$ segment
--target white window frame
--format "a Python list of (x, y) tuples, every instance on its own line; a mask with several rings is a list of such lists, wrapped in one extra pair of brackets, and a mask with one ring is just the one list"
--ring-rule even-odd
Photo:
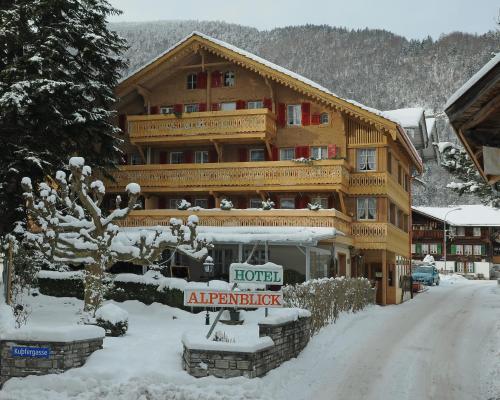
[(258, 198), (251, 198), (249, 201), (249, 207), (252, 208), (262, 208), (262, 199)]
[(473, 227), (473, 236), (476, 237), (481, 237), (481, 227)]
[(465, 227), (461, 226), (457, 226), (459, 227), (456, 227), (456, 236), (465, 236)]
[(199, 112), (199, 104), (197, 103), (194, 103), (190, 104), (185, 104), (184, 107), (184, 112), (186, 113)]
[(456, 248), (456, 253), (454, 254), (459, 255), (464, 255), (464, 250), (463, 245), (459, 244), (461, 245), (456, 245), (455, 250)]
[[(180, 164), (184, 163), (184, 152), (175, 151), (169, 153), (169, 158), (170, 164)], [(177, 156), (178, 158), (180, 154), (180, 162), (179, 159), (175, 159)]]
[(464, 247), (464, 255), (473, 255), (473, 246), (470, 244), (465, 244)]
[(236, 110), (236, 102), (221, 102), (219, 107), (219, 111), (232, 111)]
[[(357, 199), (357, 220), (364, 221), (372, 221), (377, 219), (377, 199), (373, 197), (361, 197)], [(370, 215), (370, 211), (372, 211), (374, 215)]]
[(416, 254), (416, 245), (417, 244), (413, 243), (411, 245), (411, 252), (412, 254)]
[[(265, 150), (263, 149), (250, 149), (249, 152), (249, 159), (252, 163), (253, 162), (265, 161)], [(259, 154), (262, 153), (263, 157), (258, 159), (253, 159), (253, 154), (255, 154), (258, 152)]]
[(166, 106), (160, 107), (160, 114), (164, 114), (166, 115), (173, 114), (174, 112), (174, 106), (170, 105), (168, 106)]
[(223, 86), (226, 87), (234, 87), (235, 85), (235, 72), (233, 71), (225, 71), (223, 77)]
[(315, 146), (311, 147), (311, 157), (318, 160), (324, 159), (328, 159), (328, 147), (326, 146)]
[(423, 255), (428, 255), (429, 253), (429, 244), (425, 243), (422, 243), (421, 246), (421, 250)]
[(301, 118), (302, 116), (302, 109), (300, 104), (291, 104), (287, 105), (287, 125), (290, 126), (301, 126), (302, 124)]
[(473, 254), (476, 255), (482, 255), (482, 245), (474, 245), (473, 248)]
[(456, 269), (458, 273), (464, 273), (464, 262), (460, 261), (457, 261), (456, 265)]
[(315, 196), (311, 198), (311, 204), (317, 203), (320, 204), (323, 209), (328, 209), (328, 197), (320, 196)]
[(429, 245), (429, 254), (438, 254), (438, 244), (434, 243), (433, 243)]
[(195, 158), (194, 156), (195, 163), (200, 164), (208, 163), (209, 161), (209, 152), (206, 150), (197, 150), (199, 151), (195, 151)]
[[(295, 209), (295, 198), (291, 197), (283, 197), (279, 199), (280, 203), (280, 208), (283, 209)], [(285, 207), (284, 204), (287, 203), (292, 206), (291, 207), (289, 206)]]
[(376, 148), (362, 148), (357, 150), (356, 154), (357, 162), (357, 172), (372, 172), (377, 170), (377, 159)]
[(320, 123), (321, 125), (325, 125), (329, 124), (330, 120), (330, 118), (329, 113), (324, 112), (320, 114)]
[(475, 269), (474, 266), (474, 262), (469, 261), (467, 262), (466, 263), (466, 272), (468, 273), (472, 273), (472, 275), (475, 271), (473, 270)]
[(247, 104), (247, 109), (259, 109), (264, 108), (262, 100), (256, 100), (254, 101), (248, 101)]
[(279, 150), (280, 160), (293, 160), (295, 157), (295, 148), (291, 147), (292, 148), (280, 148)]
[(208, 199), (206, 198), (196, 198), (194, 201), (194, 206), (197, 207), (204, 208), (204, 209), (208, 208)]
[(197, 74), (195, 73), (191, 73), (187, 75), (187, 86), (186, 86), (188, 90), (192, 90), (197, 89)]

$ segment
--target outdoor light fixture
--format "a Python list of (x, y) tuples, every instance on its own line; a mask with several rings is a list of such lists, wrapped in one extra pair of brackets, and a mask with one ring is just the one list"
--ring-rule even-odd
[[(204, 262), (203, 263), (203, 267), (206, 274), (207, 272), (207, 286), (209, 286), (209, 279), (214, 270), (214, 264), (213, 259), (211, 256), (207, 256)], [(207, 307), (206, 312), (205, 321), (205, 325), (210, 325), (210, 316)]]

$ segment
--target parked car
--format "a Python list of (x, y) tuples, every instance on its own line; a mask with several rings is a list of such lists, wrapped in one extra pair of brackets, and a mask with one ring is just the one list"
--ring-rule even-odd
[(414, 282), (419, 282), (425, 285), (431, 286), (435, 284), (439, 286), (440, 280), (439, 272), (436, 267), (432, 265), (421, 265), (413, 268), (412, 274), (412, 278)]
[(491, 266), (490, 271), (490, 279), (492, 279), (492, 280), (500, 278), (500, 265), (497, 265), (495, 264)]

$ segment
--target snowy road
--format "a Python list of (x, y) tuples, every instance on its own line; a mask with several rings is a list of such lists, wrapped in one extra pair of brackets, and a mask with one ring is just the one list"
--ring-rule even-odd
[(500, 399), (500, 291), (495, 282), (461, 282), (434, 287), (403, 305), (380, 308), (352, 316), (321, 332), (311, 343), (298, 359), (286, 364), (263, 379), (275, 387), (275, 398), (292, 399), (342, 400), (353, 399), (378, 399), (417, 400), (432, 399), (447, 400)]

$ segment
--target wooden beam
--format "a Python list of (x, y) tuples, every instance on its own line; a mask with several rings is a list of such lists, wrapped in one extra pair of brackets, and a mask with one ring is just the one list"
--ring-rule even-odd
[(272, 112), (275, 113), (275, 105), (274, 92), (273, 88), (271, 84), (266, 76), (264, 76), (264, 79), (265, 83), (268, 87), (270, 91), (270, 95), (272, 103)]
[(269, 158), (269, 160), (272, 160), (273, 158), (272, 149), (270, 144), (268, 140), (266, 140), (265, 143)]
[(144, 152), (141, 146), (137, 145), (134, 146), (137, 148), (143, 162), (144, 164), (148, 163), (145, 161), (147, 160), (145, 156)]
[(338, 195), (339, 199), (341, 208), (341, 212), (346, 215), (347, 215), (346, 208), (344, 200), (343, 194), (340, 190), (338, 193)]
[(480, 111), (475, 114), (474, 117), (460, 127), (461, 130), (464, 131), (468, 130), (476, 126), (482, 122), (492, 114), (492, 113), (497, 112), (500, 108), (500, 96), (496, 96), (487, 103), (482, 107), (481, 107)]
[(263, 194), (265, 193), (259, 190), (257, 190), (256, 193), (260, 196), (263, 201), (266, 201), (267, 199), (265, 194)]
[(210, 68), (215, 67), (226, 66), (232, 64), (229, 62), (224, 62), (204, 63), (203, 64), (203, 60), (201, 64), (197, 64), (181, 66), (176, 67), (177, 70), (195, 69), (202, 68)]
[(214, 145), (215, 148), (218, 155), (218, 162), (222, 162), (223, 158), (223, 148), (222, 144), (221, 144), (214, 140), (210, 140)]

